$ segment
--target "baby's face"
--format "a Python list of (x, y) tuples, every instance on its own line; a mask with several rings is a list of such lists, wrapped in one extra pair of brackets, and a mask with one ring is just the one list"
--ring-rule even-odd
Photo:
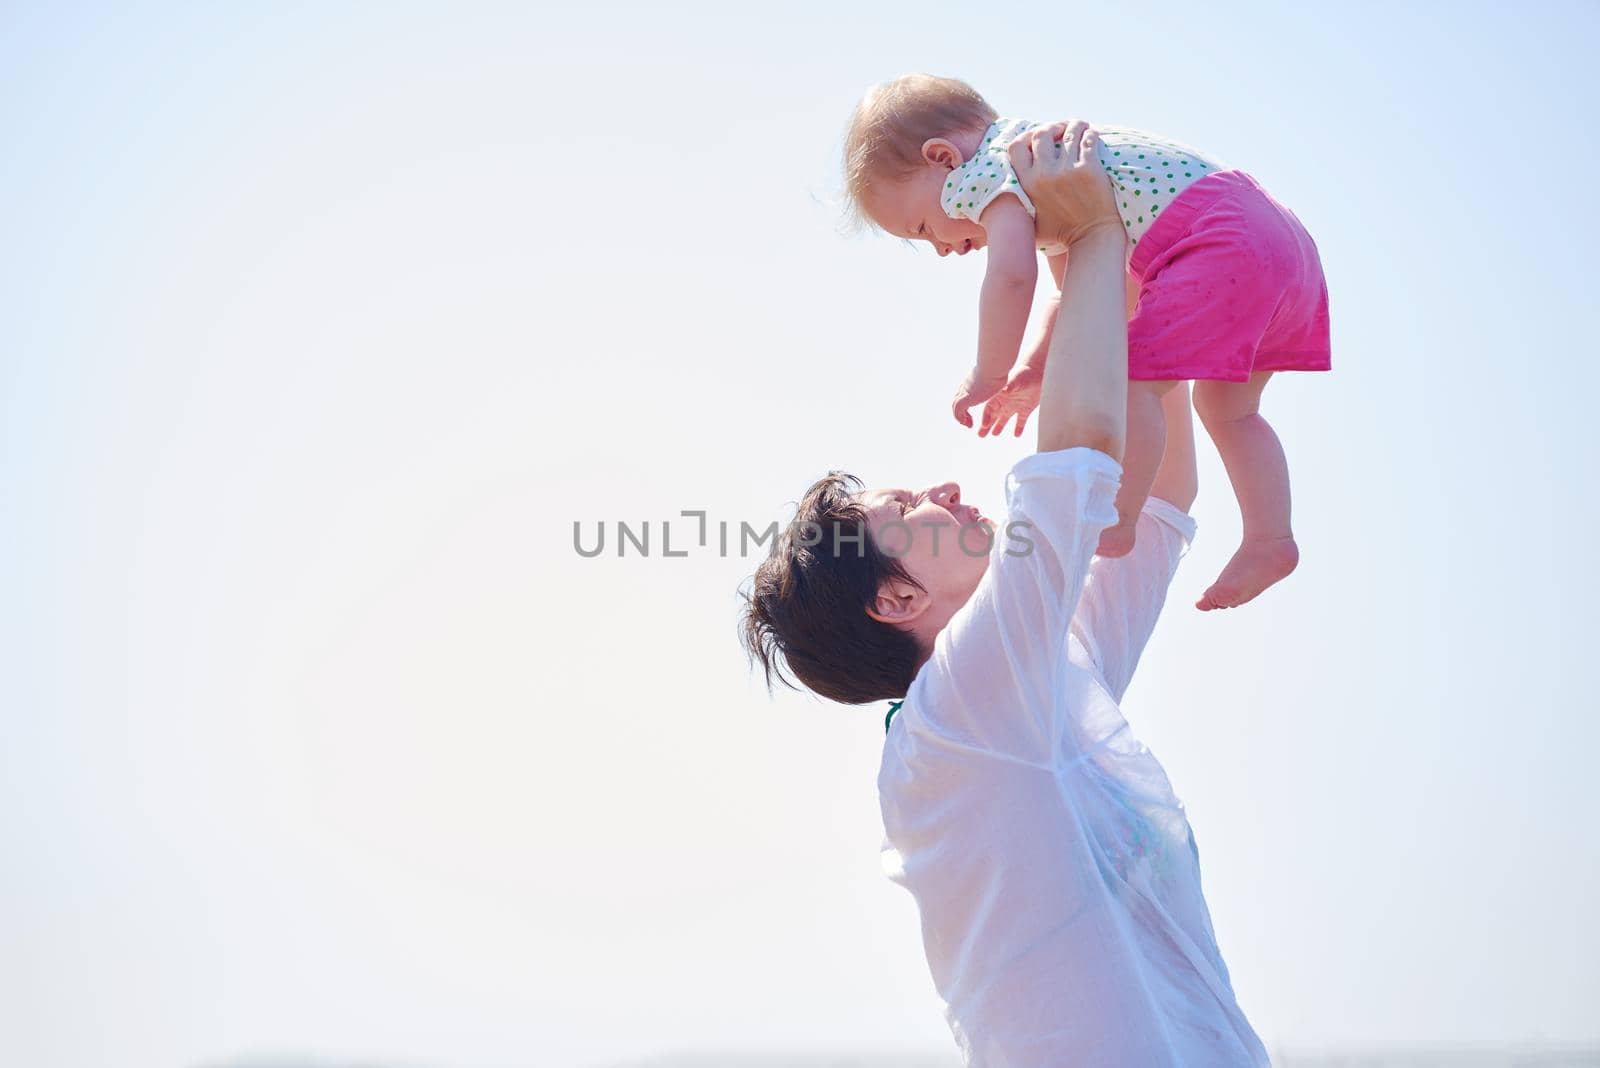
[(943, 257), (953, 252), (958, 255), (983, 248), (987, 237), (982, 226), (969, 220), (949, 218), (939, 200), (952, 169), (929, 162), (904, 180), (876, 184), (869, 192), (864, 206), (872, 220), (888, 234), (914, 241), (927, 241)]

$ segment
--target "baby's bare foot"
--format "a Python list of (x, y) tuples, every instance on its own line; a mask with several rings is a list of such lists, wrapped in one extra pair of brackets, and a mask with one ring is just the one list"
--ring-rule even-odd
[(1202, 611), (1235, 607), (1248, 602), (1292, 572), (1298, 564), (1298, 547), (1292, 537), (1244, 540), (1218, 578), (1195, 605)]
[(1136, 522), (1120, 522), (1116, 525), (1105, 529), (1101, 534), (1095, 554), (1104, 557), (1121, 557), (1131, 552), (1136, 542)]

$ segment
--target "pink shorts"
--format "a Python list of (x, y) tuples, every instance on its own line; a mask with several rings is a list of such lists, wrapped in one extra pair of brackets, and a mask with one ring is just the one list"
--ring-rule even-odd
[(1331, 366), (1327, 291), (1316, 246), (1298, 219), (1244, 172), (1217, 171), (1192, 184), (1172, 202), (1135, 246), (1129, 269), (1140, 284), (1138, 304), (1127, 329), (1131, 380), (1214, 380), (1245, 382), (1255, 371), (1327, 371)]

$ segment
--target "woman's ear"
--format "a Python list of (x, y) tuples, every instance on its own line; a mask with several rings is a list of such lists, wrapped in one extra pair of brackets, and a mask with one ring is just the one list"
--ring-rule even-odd
[(949, 140), (942, 138), (931, 138), (924, 142), (921, 152), (922, 158), (928, 163), (951, 171), (965, 162), (962, 152)]
[(881, 583), (873, 603), (866, 608), (867, 615), (875, 620), (894, 625), (904, 625), (918, 618), (928, 608), (929, 600), (926, 591), (903, 579), (891, 578)]

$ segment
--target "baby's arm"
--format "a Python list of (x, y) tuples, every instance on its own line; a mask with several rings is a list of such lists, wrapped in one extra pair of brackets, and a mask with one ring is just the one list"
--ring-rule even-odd
[(1034, 221), (1018, 199), (1010, 195), (997, 197), (983, 212), (980, 221), (986, 231), (987, 265), (981, 292), (978, 354), (975, 368), (959, 390), (953, 406), (956, 419), (967, 428), (974, 425), (967, 409), (990, 398), (1006, 384), (1008, 373), (1016, 361), (1026, 327), (1038, 273)]
[(1060, 291), (1064, 278), (1067, 265), (1067, 253), (1062, 253), (1046, 257), (1055, 283), (1056, 292), (1052, 293), (1046, 303), (1042, 316), (1041, 327), (1036, 341), (1023, 356), (1023, 366), (1034, 368), (1042, 372), (1050, 341), (1060, 308)]

